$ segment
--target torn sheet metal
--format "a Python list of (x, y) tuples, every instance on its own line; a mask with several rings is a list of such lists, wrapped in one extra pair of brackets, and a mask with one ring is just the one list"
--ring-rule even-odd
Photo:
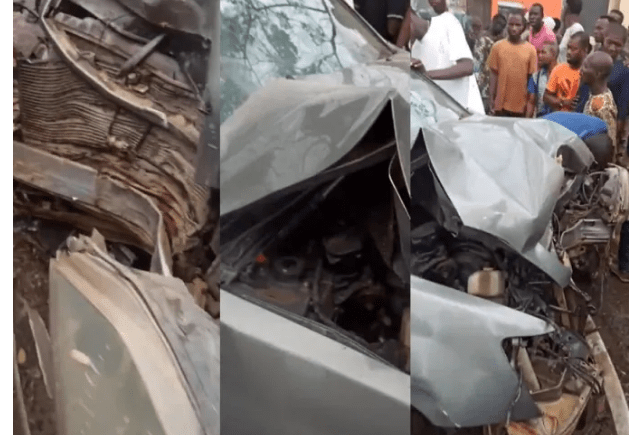
[[(410, 431), (409, 375), (318, 332), (223, 290), (221, 296), (221, 328), (224, 359), (243, 363), (225, 365), (222, 382), (222, 431), (239, 435), (274, 435), (289, 434), (330, 435), (340, 433), (352, 435), (385, 435), (393, 433), (404, 434)], [(362, 418), (362, 410), (366, 410), (366, 418)]]
[[(276, 0), (234, 1), (222, 0), (220, 6), (222, 17), (222, 41), (221, 98), (222, 102), (220, 150), (222, 171), (220, 175), (221, 214), (225, 214), (318, 173), (337, 162), (349, 152), (375, 121), (387, 104), (391, 104), (398, 145), (407, 147), (409, 137), (403, 133), (408, 119), (409, 85), (406, 53), (400, 53), (372, 31), (369, 25), (352, 9), (339, 0), (312, 0), (301, 4), (280, 2)], [(401, 166), (408, 180), (409, 163), (407, 153), (400, 149)]]
[[(145, 195), (112, 179), (102, 176), (93, 168), (36, 149), (19, 142), (13, 142), (13, 175), (15, 179), (82, 205), (92, 211), (112, 220), (144, 249), (153, 254), (151, 270), (171, 277), (172, 259), (170, 244), (161, 213), (155, 204)], [(123, 234), (114, 234), (117, 241)]]
[[(195, 144), (199, 136), (195, 127), (186, 123), (184, 118), (177, 113), (168, 113), (156, 104), (150, 104), (149, 99), (128, 88), (115, 83), (109, 79), (105, 79), (105, 75), (93, 64), (91, 56), (82, 56), (79, 49), (72, 41), (62, 25), (54, 19), (42, 19), (42, 24), (46, 34), (49, 39), (67, 65), (76, 73), (85, 79), (96, 91), (109, 100), (135, 113), (150, 122), (168, 129), (173, 133), (188, 141)], [(47, 0), (45, 7), (45, 14), (49, 10), (52, 0)]]
[(210, 317), (196, 305), (183, 283), (176, 279), (133, 270), (120, 265), (86, 236), (69, 239), (70, 251), (60, 252), (50, 265), (51, 326), (57, 385), (59, 434), (101, 433), (104, 428), (123, 434), (153, 433), (158, 434), (188, 434), (219, 435), (219, 329)]
[(434, 424), (441, 427), (474, 427), (506, 421), (510, 409), (510, 420), (523, 420), (537, 417), (539, 412), (526, 387), (519, 390), (518, 376), (511, 366), (502, 347), (503, 340), (510, 337), (528, 337), (549, 333), (554, 329), (542, 320), (489, 301), (412, 276), (411, 284), (411, 403)]
[(442, 122), (421, 130), (424, 138), (433, 169), (465, 226), (480, 230), (500, 238), (563, 286), (569, 283), (570, 270), (561, 264), (556, 255), (545, 248), (540, 243), (552, 218), (552, 213), (564, 182), (564, 170), (555, 157), (562, 146), (586, 147), (576, 136), (565, 129), (543, 120), (516, 120), (475, 115), (460, 121)]
[(37, 22), (37, 17), (34, 17), (30, 12), (23, 10), (20, 12), (13, 12), (13, 40), (14, 54), (16, 53), (25, 58), (29, 58), (36, 49), (37, 46), (41, 44), (44, 34), (41, 27)]
[(206, 19), (210, 16), (205, 13), (205, 9), (194, 0), (117, 0), (121, 5), (156, 26), (163, 27), (192, 34), (199, 35), (203, 37), (207, 34), (206, 24), (211, 23)]
[(343, 85), (332, 86), (312, 81), (298, 81), (279, 79), (272, 82), (252, 95), (221, 127), (221, 189), (220, 214), (225, 214), (322, 172), (346, 156), (367, 132), (390, 101), (397, 96), (397, 90), (389, 87), (362, 87)]
[(406, 184), (409, 185), (410, 173), (410, 163), (409, 146), (410, 140), (409, 133), (411, 90), (408, 72), (409, 64), (408, 53), (400, 52), (389, 58), (365, 65), (356, 65), (331, 74), (309, 75), (298, 79), (332, 86), (337, 85), (351, 85), (364, 88), (374, 87), (381, 88), (392, 88), (397, 92), (391, 99), (391, 103), (394, 131), (397, 144), (398, 158)]
[(128, 30), (135, 25), (136, 21), (139, 21), (138, 17), (129, 11), (116, 0), (102, 0), (98, 1), (92, 0), (69, 0), (73, 3), (86, 10), (96, 17), (110, 28), (130, 38), (131, 40), (143, 43), (148, 41), (144, 38)]
[(195, 160), (204, 118), (201, 99), (195, 86), (189, 83), (177, 60), (158, 52), (152, 52), (127, 78), (117, 78), (117, 72), (125, 61), (136, 53), (141, 45), (114, 32), (98, 20), (88, 17), (82, 19), (58, 12), (55, 18), (43, 19), (43, 26), (50, 40), (52, 58), (19, 62), (21, 125), (20, 134), (27, 145), (70, 160), (78, 160), (98, 170), (100, 174), (123, 183), (151, 198), (161, 211), (173, 252), (181, 252), (193, 246), (193, 237), (204, 225), (209, 213), (207, 201), (209, 190), (195, 183)]

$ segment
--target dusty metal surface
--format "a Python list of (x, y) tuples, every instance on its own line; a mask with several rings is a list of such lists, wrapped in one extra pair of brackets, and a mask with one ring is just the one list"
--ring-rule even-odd
[[(32, 11), (14, 13), (14, 235), (44, 256), (32, 265), (37, 285), (29, 285), (22, 245), (13, 248), (20, 258), (14, 264), (14, 294), (24, 306), (16, 315), (20, 391), (24, 402), (31, 433), (96, 433), (98, 427), (115, 429), (120, 433), (196, 433), (219, 434), (219, 330), (215, 318), (219, 318), (219, 237), (216, 193), (209, 191), (219, 167), (216, 151), (219, 122), (203, 95), (206, 86), (210, 37), (177, 31), (151, 23), (111, 1), (62, 0), (41, 2), (42, 17), (36, 25)], [(97, 228), (105, 237), (95, 236), (91, 250), (76, 239), (70, 239), (71, 255), (64, 240), (70, 235), (91, 234)], [(65, 265), (50, 274), (38, 268), (60, 249)], [(57, 394), (47, 394), (53, 389), (51, 355), (56, 368)], [(53, 322), (49, 324), (48, 299), (50, 295)], [(217, 1), (205, 3), (204, 9), (217, 8)], [(59, 411), (57, 420), (53, 414), (54, 401)], [(20, 38), (29, 32), (40, 38)], [(58, 304), (60, 297), (68, 297), (67, 303)], [(174, 7), (189, 6), (180, 1)], [(200, 13), (201, 23), (209, 20)]]
[(118, 0), (125, 8), (132, 11), (154, 25), (199, 35), (203, 37), (208, 33), (206, 26), (209, 22), (203, 8), (195, 0)]
[[(14, 142), (14, 177), (42, 190), (84, 205), (105, 220), (114, 220), (123, 229), (136, 237), (136, 242), (154, 256), (152, 270), (165, 275), (171, 275), (172, 257), (169, 244), (160, 211), (146, 196), (108, 177), (99, 176), (97, 171), (90, 167), (67, 160), (19, 143)], [(90, 231), (91, 227), (84, 230)]]
[(20, 109), (20, 136), (27, 145), (70, 160), (79, 161), (98, 170), (101, 174), (122, 182), (150, 197), (161, 211), (173, 252), (180, 252), (190, 248), (198, 231), (202, 229), (208, 216), (208, 191), (195, 183), (195, 161), (201, 131), (204, 125), (203, 102), (199, 96), (199, 92), (183, 73), (179, 62), (162, 53), (153, 52), (124, 78), (118, 79), (117, 72), (141, 48), (141, 44), (128, 41), (97, 20), (89, 17), (81, 19), (61, 12), (54, 18), (47, 18), (42, 21), (47, 37), (47, 49), (39, 59), (22, 59), (18, 64)]
[[(58, 421), (61, 433), (78, 433), (81, 427), (90, 431), (115, 424), (124, 433), (138, 433), (142, 428), (159, 433), (185, 433), (219, 434), (219, 332), (211, 317), (198, 307), (180, 280), (126, 268), (114, 260), (88, 237), (70, 238), (68, 252), (60, 252), (51, 265), (51, 314), (58, 394)], [(137, 396), (131, 396), (131, 390), (121, 388), (121, 382), (128, 380), (138, 385)], [(121, 407), (106, 406), (112, 410), (105, 413), (104, 404), (122, 403)]]
[[(408, 433), (410, 405), (410, 376), (381, 361), (374, 359), (337, 341), (330, 333), (330, 329), (319, 325), (314, 330), (280, 314), (263, 308), (228, 292), (222, 290), (222, 356), (237, 363), (224, 366), (222, 381), (222, 431), (243, 435), (259, 433), (267, 435), (294, 434), (373, 434)], [(363, 409), (368, 417), (361, 418)], [(234, 313), (228, 317), (223, 313)]]

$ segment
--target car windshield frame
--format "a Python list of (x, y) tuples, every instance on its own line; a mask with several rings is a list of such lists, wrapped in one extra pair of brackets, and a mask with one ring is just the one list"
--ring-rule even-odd
[[(290, 0), (286, 3), (273, 0), (242, 0), (243, 3), (229, 0), (221, 0), (222, 33), (237, 34), (232, 27), (243, 28), (245, 23), (240, 20), (255, 21), (256, 12), (271, 9), (278, 24), (267, 28), (262, 22), (257, 23), (243, 35), (225, 39), (234, 41), (223, 45), (221, 50), (222, 84), (222, 104), (221, 123), (229, 118), (247, 97), (262, 87), (270, 80), (277, 78), (292, 78), (315, 74), (330, 74), (357, 65), (372, 63), (392, 56), (399, 51), (397, 47), (382, 38), (369, 23), (343, 0)], [(319, 13), (325, 13), (332, 26), (327, 26), (311, 18)], [(310, 15), (307, 20), (300, 14), (296, 15), (289, 10), (295, 8), (306, 9)], [(268, 41), (261, 43), (256, 39), (263, 35)], [(318, 23), (314, 28), (308, 27), (308, 22)], [(318, 46), (317, 52), (309, 49)], [(287, 12), (285, 18), (283, 13), (280, 8)], [(289, 55), (286, 59), (281, 54)], [(328, 53), (323, 53), (321, 47)]]

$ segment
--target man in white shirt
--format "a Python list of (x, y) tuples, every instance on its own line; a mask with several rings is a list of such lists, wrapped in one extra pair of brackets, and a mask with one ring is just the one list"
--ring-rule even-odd
[(567, 63), (567, 56), (568, 44), (574, 34), (585, 31), (579, 20), (580, 20), (579, 16), (582, 10), (582, 0), (566, 0), (564, 6), (566, 11), (564, 19), (565, 27), (566, 28), (559, 47), (559, 51), (558, 64)]
[(474, 112), (485, 114), (481, 97), (473, 71), (473, 56), (467, 43), (463, 29), (456, 17), (449, 11), (446, 0), (428, 0), (437, 16), (433, 17), (425, 35), (414, 43), (411, 53), (413, 68), (419, 69), (433, 80), (463, 106)]

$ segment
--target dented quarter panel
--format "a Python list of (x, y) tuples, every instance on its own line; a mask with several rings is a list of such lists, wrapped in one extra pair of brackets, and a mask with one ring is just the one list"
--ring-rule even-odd
[[(553, 328), (545, 321), (492, 302), (412, 276), (411, 285), (411, 403), (435, 425), (443, 427), (474, 427), (505, 421), (511, 405), (517, 397), (519, 381), (516, 373), (511, 366), (502, 347), (502, 343), (506, 338), (535, 336), (551, 332)], [(518, 401), (512, 407), (511, 420), (519, 420), (532, 418), (538, 416), (538, 409), (525, 386)]]

